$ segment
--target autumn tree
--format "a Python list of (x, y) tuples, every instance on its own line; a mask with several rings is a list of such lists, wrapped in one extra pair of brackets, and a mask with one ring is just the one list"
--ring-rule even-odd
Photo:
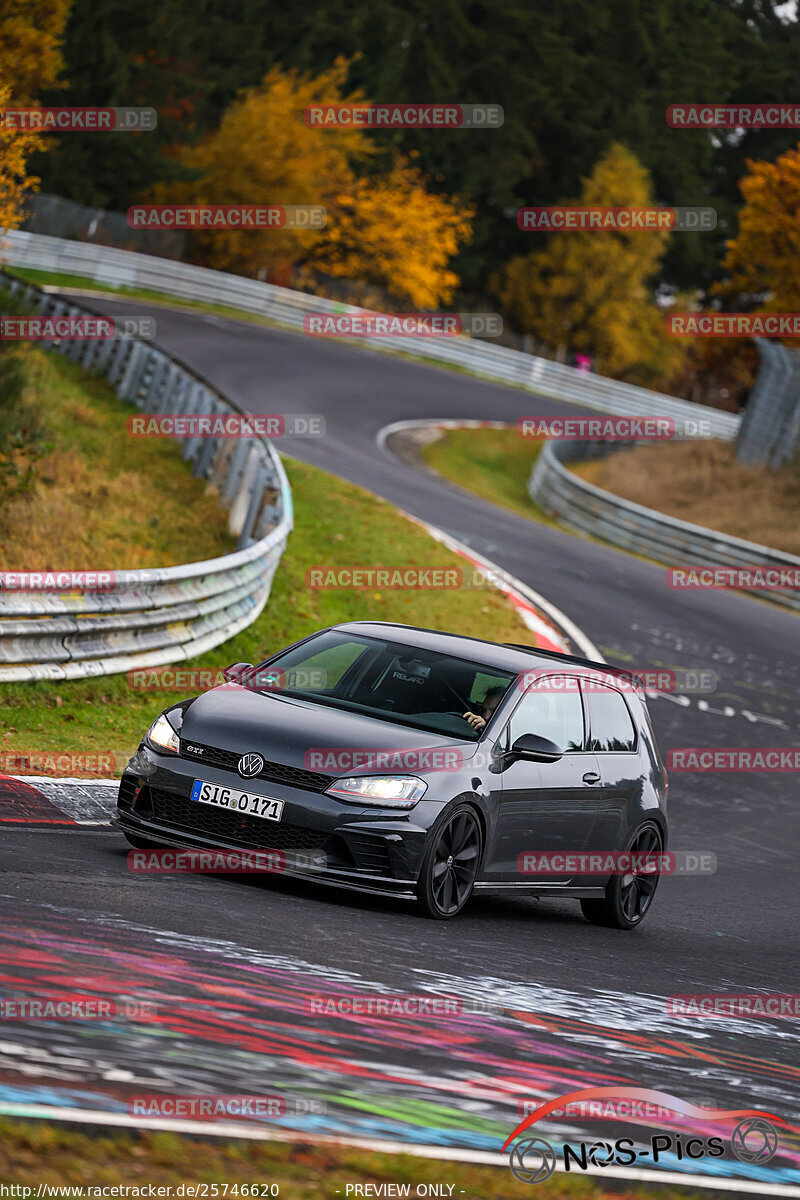
[(365, 280), (410, 307), (431, 308), (448, 300), (459, 280), (447, 264), (469, 234), (469, 212), (457, 201), (427, 192), (422, 174), (403, 160), (389, 158), (385, 169), (377, 162), (374, 142), (363, 126), (312, 127), (304, 122), (305, 109), (314, 105), (366, 103), (362, 92), (343, 93), (348, 64), (340, 58), (331, 69), (315, 77), (273, 67), (260, 86), (244, 93), (227, 111), (217, 132), (199, 145), (180, 153), (180, 164), (194, 173), (195, 179), (157, 187), (152, 194), (157, 201), (206, 204), (323, 205), (327, 211), (327, 226), (322, 229), (280, 229), (206, 230), (195, 233), (194, 247), (203, 261), (212, 266), (286, 283), (300, 272), (314, 271), (341, 279)]
[(800, 147), (782, 155), (774, 162), (748, 162), (746, 174), (739, 185), (745, 203), (739, 213), (737, 237), (726, 243), (726, 255), (722, 263), (727, 277), (713, 290), (737, 308), (764, 311), (800, 311)]
[(156, 131), (110, 139), (74, 132), (35, 166), (47, 190), (84, 204), (123, 211), (157, 181), (176, 178), (173, 146), (193, 144), (218, 128), (223, 114), (244, 88), (256, 86), (275, 64), (315, 75), (328, 69), (338, 53), (351, 60), (348, 83), (378, 101), (487, 101), (504, 106), (504, 126), (489, 133), (466, 130), (388, 130), (374, 136), (376, 144), (413, 160), (435, 191), (468, 197), (476, 209), (473, 240), (454, 265), (466, 290), (483, 305), (488, 275), (530, 250), (530, 237), (507, 219), (507, 209), (578, 194), (582, 177), (614, 141), (628, 146), (652, 174), (656, 194), (664, 204), (707, 204), (720, 214), (717, 231), (672, 238), (659, 272), (664, 283), (684, 288), (707, 287), (716, 274), (738, 205), (737, 185), (746, 157), (772, 160), (795, 144), (796, 132), (787, 128), (727, 131), (672, 130), (664, 120), (667, 105), (691, 99), (783, 101), (794, 96), (800, 52), (800, 22), (791, 4), (734, 0), (603, 0), (564, 0), (551, 5), (509, 0), (493, 4), (440, 0), (308, 0), (302, 5), (263, 0), (241, 0), (235, 5), (203, 0), (85, 0), (75, 6), (65, 42), (71, 104), (151, 104), (159, 113)]
[[(340, 94), (348, 66), (341, 60), (330, 70), (315, 78), (274, 68), (257, 88), (249, 89), (227, 110), (217, 131), (202, 143), (181, 153), (178, 160), (194, 174), (194, 179), (157, 187), (153, 193), (159, 201), (209, 204), (287, 205), (292, 204), (327, 205), (335, 196), (350, 191), (354, 165), (368, 160), (372, 149), (363, 129), (345, 127), (332, 131), (307, 126), (303, 120), (306, 106), (335, 102), (354, 103), (363, 99), (360, 93)], [(273, 274), (304, 257), (323, 234), (319, 229), (262, 229), (197, 231), (194, 244), (202, 259), (215, 267), (254, 275), (265, 266)]]
[[(27, 175), (27, 162), (31, 154), (41, 146), (41, 136), (28, 131), (9, 128), (4, 123), (0, 123), (0, 231), (17, 228), (23, 218), (23, 203), (26, 192), (36, 187), (38, 180)], [(11, 105), (11, 89), (5, 84), (0, 83), (0, 111)]]
[[(683, 345), (666, 337), (663, 312), (655, 302), (650, 286), (670, 236), (664, 229), (551, 232), (546, 245), (514, 260), (494, 280), (504, 310), (515, 326), (553, 348), (564, 346), (570, 351), (592, 354), (600, 373), (644, 383), (670, 377), (677, 369), (683, 356)], [(598, 162), (589, 178), (584, 180), (579, 203), (585, 206), (615, 206), (650, 207), (654, 205), (649, 174), (630, 151), (616, 143)], [(528, 236), (544, 237), (540, 232)]]
[(460, 278), (449, 266), (461, 244), (469, 238), (472, 210), (455, 200), (428, 192), (420, 171), (399, 160), (387, 174), (354, 180), (348, 193), (337, 195), (325, 234), (305, 261), (332, 277), (359, 281), (383, 289), (404, 306), (425, 311), (450, 302)]
[[(722, 262), (723, 278), (711, 288), (711, 293), (721, 300), (726, 311), (800, 312), (800, 152), (799, 148), (785, 152), (773, 162), (747, 160), (745, 174), (738, 185), (745, 202), (738, 215), (738, 234), (726, 243), (726, 252)], [(709, 403), (734, 409), (742, 403), (754, 381), (759, 367), (759, 357), (752, 339), (702, 338), (692, 345), (679, 386), (680, 390)], [(798, 346), (798, 341), (786, 338), (788, 345)]]
[[(70, 8), (70, 0), (0, 0), (0, 115), (6, 108), (32, 106), (42, 91), (58, 86), (58, 76), (63, 67), (60, 41)], [(38, 178), (28, 175), (28, 161), (32, 153), (45, 147), (46, 139), (25, 129), (10, 127), (0, 118), (0, 230), (16, 228), (23, 220), (23, 203), (26, 192), (37, 188)]]

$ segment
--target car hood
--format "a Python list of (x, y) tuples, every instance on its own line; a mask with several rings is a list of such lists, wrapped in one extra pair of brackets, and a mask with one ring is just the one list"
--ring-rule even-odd
[(479, 743), (386, 722), (375, 718), (274, 693), (262, 693), (230, 684), (204, 693), (182, 707), (183, 721), (180, 730), (181, 739), (242, 753), (258, 752), (267, 760), (330, 774), (361, 774), (379, 771), (420, 774), (458, 765), (474, 756)]

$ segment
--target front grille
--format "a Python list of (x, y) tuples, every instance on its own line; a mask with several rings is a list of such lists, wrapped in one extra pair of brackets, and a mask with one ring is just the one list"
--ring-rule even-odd
[[(274, 762), (266, 762), (263, 771), (257, 776), (247, 778), (257, 778), (315, 792), (323, 792), (338, 777)], [(238, 774), (237, 766), (243, 754), (193, 742), (181, 741), (181, 757), (209, 765)]]
[(325, 832), (280, 822), (275, 822), (218, 809), (214, 806), (187, 799), (153, 787), (150, 791), (153, 808), (153, 819), (158, 823), (216, 837), (222, 840), (253, 848), (287, 850), (319, 850), (329, 836)]

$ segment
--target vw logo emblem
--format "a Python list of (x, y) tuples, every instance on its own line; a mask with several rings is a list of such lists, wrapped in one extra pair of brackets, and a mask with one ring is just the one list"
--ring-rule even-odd
[(265, 762), (262, 756), (256, 753), (249, 753), (240, 758), (238, 764), (238, 771), (241, 776), (247, 778), (258, 775), (264, 768)]
[(543, 1138), (534, 1137), (517, 1143), (510, 1149), (509, 1165), (512, 1172), (519, 1181), (531, 1184), (545, 1181), (554, 1173), (556, 1166), (556, 1156), (553, 1146)]
[(733, 1132), (731, 1139), (731, 1148), (736, 1158), (743, 1162), (761, 1165), (769, 1162), (776, 1152), (778, 1145), (777, 1133), (773, 1125), (762, 1118), (749, 1118), (738, 1123)]

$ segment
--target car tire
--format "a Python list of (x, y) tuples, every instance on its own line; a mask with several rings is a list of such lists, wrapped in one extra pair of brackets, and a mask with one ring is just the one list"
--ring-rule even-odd
[(156, 842), (142, 836), (123, 830), (123, 835), (129, 844), (136, 849), (143, 850), (151, 850), (164, 849), (163, 844)]
[[(628, 875), (615, 875), (607, 882), (604, 899), (582, 899), (580, 903), (583, 914), (592, 924), (619, 929), (630, 930), (637, 927), (651, 907), (659, 879), (659, 873), (632, 873)], [(646, 822), (637, 829), (627, 850), (637, 853), (661, 853), (663, 849), (663, 836), (659, 827), (654, 822)]]
[(473, 808), (463, 803), (450, 811), (445, 820), (435, 831), (424, 855), (417, 886), (417, 904), (422, 914), (432, 919), (447, 920), (457, 915), (470, 899), (479, 870), (483, 846), (481, 824)]

